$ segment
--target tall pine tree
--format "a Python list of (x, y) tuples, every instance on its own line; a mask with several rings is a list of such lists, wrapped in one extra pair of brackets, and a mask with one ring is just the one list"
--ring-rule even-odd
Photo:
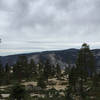
[(18, 60), (14, 66), (13, 71), (13, 73), (15, 77), (16, 78), (20, 81), (23, 79), (28, 78), (28, 64), (27, 57), (25, 56), (20, 56), (19, 55)]
[(79, 52), (78, 58), (76, 63), (77, 69), (76, 67), (77, 71), (77, 75), (78, 81), (77, 81), (79, 84), (79, 92), (82, 93), (83, 89), (83, 85), (84, 83), (87, 79), (87, 77), (93, 76), (95, 72), (95, 62), (94, 57), (91, 51), (90, 50), (89, 46), (85, 43), (84, 43), (81, 48)]

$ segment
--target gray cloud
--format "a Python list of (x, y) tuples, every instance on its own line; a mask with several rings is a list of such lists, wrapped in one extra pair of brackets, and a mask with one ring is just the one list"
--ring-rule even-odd
[[(8, 0), (0, 0), (0, 36), (3, 40), (3, 42), (1, 46), (1, 49), (5, 49), (5, 53), (6, 52), (8, 48), (15, 49), (19, 49), (19, 51), (21, 51), (20, 49), (30, 48), (34, 49), (38, 51), (37, 47), (40, 50), (64, 49), (72, 47), (78, 47), (79, 49), (79, 45), (84, 42), (89, 42), (90, 45), (94, 48), (99, 46), (100, 38), (99, 40), (100, 32), (100, 12), (99, 14), (100, 6), (100, 0)], [(29, 41), (31, 42), (26, 42)]]

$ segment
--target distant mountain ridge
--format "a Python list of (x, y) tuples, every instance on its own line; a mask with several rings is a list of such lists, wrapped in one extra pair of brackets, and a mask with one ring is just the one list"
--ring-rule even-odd
[[(37, 62), (41, 61), (45, 62), (48, 58), (50, 60), (51, 64), (52, 64), (56, 65), (54, 64), (59, 63), (60, 66), (63, 67), (67, 65), (68, 64), (75, 64), (79, 50), (80, 49), (68, 49), (66, 50), (49, 51), (39, 52), (34, 53), (20, 54), (15, 55), (3, 56), (0, 57), (3, 65), (5, 65), (7, 62), (10, 66), (11, 65), (15, 64), (18, 58), (18, 56), (22, 55), (27, 56), (28, 60), (29, 62), (31, 58), (32, 59), (36, 62), (34, 63), (39, 63)], [(92, 51), (96, 60), (96, 64), (98, 68), (100, 65), (100, 49), (96, 49), (92, 50)]]

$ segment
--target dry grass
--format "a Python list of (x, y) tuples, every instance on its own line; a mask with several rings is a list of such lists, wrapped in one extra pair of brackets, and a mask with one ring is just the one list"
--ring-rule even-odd
[[(46, 89), (47, 91), (48, 89), (54, 88), (59, 91), (59, 90), (65, 90), (66, 86), (67, 83), (66, 83), (67, 81), (66, 78), (63, 78), (62, 80), (57, 80), (57, 78), (48, 79), (48, 84)], [(31, 82), (24, 82), (20, 84), (27, 86), (27, 85), (33, 85), (33, 86), (37, 86), (37, 82), (31, 81)], [(3, 91), (6, 90), (8, 87), (11, 87), (12, 85), (8, 85), (8, 86), (0, 86), (0, 90), (3, 90)], [(40, 96), (40, 97), (42, 96), (43, 97), (43, 95), (40, 94), (35, 94), (33, 93), (31, 94), (31, 96)], [(3, 98), (9, 97), (9, 94), (2, 94), (2, 96)], [(52, 83), (52, 84), (49, 84), (49, 83)], [(64, 84), (63, 83), (64, 83)], [(66, 83), (66, 84), (65, 83)]]

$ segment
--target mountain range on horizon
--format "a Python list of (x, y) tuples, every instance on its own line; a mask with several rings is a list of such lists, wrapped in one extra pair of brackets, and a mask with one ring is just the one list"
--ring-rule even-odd
[[(55, 65), (57, 63), (63, 68), (67, 65), (69, 64), (74, 65), (75, 65), (76, 59), (77, 61), (77, 57), (79, 50), (80, 49), (66, 49), (68, 50), (64, 50), (50, 51), (38, 52), (34, 53), (20, 54), (5, 56), (1, 56), (0, 58), (3, 65), (4, 67), (6, 63), (7, 63), (12, 66), (14, 65), (12, 64), (15, 64), (18, 59), (19, 56), (23, 55), (27, 57), (29, 62), (32, 58), (36, 64), (37, 63), (40, 61), (44, 62), (48, 59), (49, 59), (51, 64)], [(94, 52), (93, 53), (95, 58), (96, 64), (96, 66), (99, 70), (100, 66), (100, 49), (94, 49), (90, 51)]]

